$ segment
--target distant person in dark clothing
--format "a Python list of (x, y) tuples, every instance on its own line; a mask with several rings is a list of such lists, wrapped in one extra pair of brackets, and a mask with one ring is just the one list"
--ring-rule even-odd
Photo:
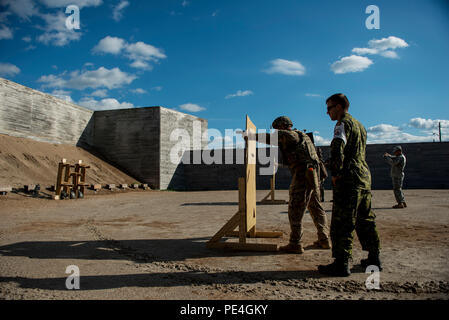
[(402, 151), (401, 146), (396, 146), (393, 150), (394, 155), (390, 155), (389, 153), (384, 153), (384, 158), (391, 166), (391, 175), (393, 187), (394, 194), (398, 205), (394, 205), (393, 208), (398, 209), (407, 207), (402, 189), (404, 177), (404, 170), (406, 163), (406, 159)]

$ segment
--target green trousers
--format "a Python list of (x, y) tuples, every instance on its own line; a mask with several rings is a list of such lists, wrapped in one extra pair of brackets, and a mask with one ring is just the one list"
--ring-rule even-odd
[(334, 188), (332, 213), (330, 233), (332, 244), (332, 256), (337, 259), (348, 259), (352, 257), (353, 238), (355, 229), (363, 250), (374, 252), (380, 251), (380, 242), (375, 222), (375, 215), (371, 207), (371, 192), (368, 190), (355, 190), (339, 188)]

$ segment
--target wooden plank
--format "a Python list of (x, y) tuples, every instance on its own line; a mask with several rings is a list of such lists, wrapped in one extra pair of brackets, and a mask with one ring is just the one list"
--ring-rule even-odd
[(241, 215), (239, 211), (217, 232), (208, 242), (208, 243), (213, 242), (218, 242), (226, 233), (235, 229), (239, 224)]
[(246, 119), (246, 127), (247, 139), (245, 139), (246, 148), (245, 149), (245, 165), (246, 201), (245, 203), (246, 207), (246, 232), (250, 231), (256, 224), (256, 135), (256, 126), (252, 123), (250, 119), (247, 114)]
[(208, 248), (212, 248), (229, 249), (243, 251), (256, 251), (273, 252), (277, 252), (278, 250), (278, 245), (276, 244), (269, 244), (247, 243), (225, 242), (215, 242), (213, 243), (209, 242), (206, 244)]
[[(257, 231), (255, 234), (255, 238), (278, 238), (283, 236), (283, 234), (282, 232), (274, 231)], [(226, 233), (225, 236), (230, 237), (239, 237), (239, 231), (230, 231)], [(246, 235), (247, 236), (249, 237), (250, 235), (249, 231)]]
[(267, 205), (275, 205), (286, 204), (289, 202), (285, 200), (275, 199), (277, 200), (271, 200), (267, 199), (265, 200), (261, 200), (260, 204)]
[(239, 229), (238, 234), (240, 244), (241, 243), (246, 243), (246, 209), (245, 211), (246, 204), (245, 200), (246, 192), (246, 187), (245, 178), (240, 178), (238, 179), (239, 199), (239, 214), (240, 212)]

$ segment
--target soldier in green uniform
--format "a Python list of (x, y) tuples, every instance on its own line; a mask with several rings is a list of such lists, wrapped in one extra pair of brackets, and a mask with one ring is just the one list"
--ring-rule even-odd
[(335, 259), (333, 263), (319, 266), (318, 271), (323, 274), (338, 276), (350, 276), (349, 260), (352, 256), (353, 236), (355, 229), (363, 250), (368, 251), (368, 259), (362, 259), (361, 264), (364, 267), (375, 265), (382, 269), (379, 257), (380, 243), (375, 221), (375, 215), (371, 207), (371, 174), (365, 159), (366, 140), (367, 136), (364, 126), (348, 113), (349, 102), (346, 96), (342, 93), (333, 95), (326, 100), (327, 111), (332, 121), (337, 121), (334, 131), (334, 137), (331, 143), (331, 150), (330, 167), (332, 175), (333, 191), (333, 203), (330, 234), (332, 243), (332, 255)]
[(273, 129), (277, 129), (278, 141), (274, 141), (273, 137), (268, 133), (263, 134), (259, 133), (256, 137), (257, 141), (268, 144), (277, 144), (281, 153), (284, 164), (288, 165), (292, 175), (292, 179), (289, 191), (289, 200), (288, 213), (291, 229), (289, 244), (280, 247), (280, 251), (292, 253), (303, 253), (304, 251), (301, 241), (302, 237), (302, 221), (306, 208), (309, 209), (312, 219), (317, 229), (318, 240), (314, 242), (313, 246), (320, 249), (330, 249), (329, 234), (325, 212), (319, 201), (319, 186), (317, 174), (318, 164), (318, 157), (316, 153), (315, 147), (309, 137), (301, 131), (292, 129), (293, 124), (288, 117), (283, 116), (275, 119), (272, 125)]

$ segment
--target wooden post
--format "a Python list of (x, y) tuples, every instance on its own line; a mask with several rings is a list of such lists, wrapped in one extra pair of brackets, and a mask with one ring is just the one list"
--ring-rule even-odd
[[(256, 128), (247, 115), (246, 122), (248, 137), (245, 144), (245, 177), (238, 180), (239, 194), (239, 203), (238, 212), (205, 244), (210, 248), (228, 248), (237, 250), (254, 251), (278, 251), (278, 244), (247, 243), (247, 238), (276, 238), (282, 236), (282, 232), (263, 232), (256, 231), (256, 163), (255, 159), (256, 151), (256, 143), (255, 138)], [(239, 238), (239, 242), (219, 242), (223, 236), (235, 236)], [(233, 231), (237, 226), (239, 231)]]

